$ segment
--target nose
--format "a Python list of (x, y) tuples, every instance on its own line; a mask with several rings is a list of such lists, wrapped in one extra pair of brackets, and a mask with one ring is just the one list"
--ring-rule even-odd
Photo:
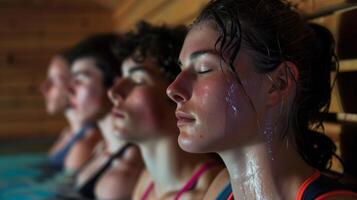
[(124, 79), (118, 78), (116, 78), (112, 87), (108, 90), (107, 94), (110, 100), (114, 105), (115, 106), (119, 105), (119, 104), (123, 99), (123, 95), (124, 89), (123, 87), (124, 83)]
[(75, 96), (75, 90), (76, 92), (75, 88), (78, 83), (78, 81), (72, 78), (73, 79), (70, 79), (68, 86), (68, 91), (70, 96)]
[(169, 97), (170, 98), (178, 104), (181, 104), (186, 102), (190, 99), (192, 90), (191, 85), (192, 85), (190, 81), (189, 81), (187, 77), (185, 77), (185, 73), (183, 70), (169, 86), (166, 91), (166, 93)]

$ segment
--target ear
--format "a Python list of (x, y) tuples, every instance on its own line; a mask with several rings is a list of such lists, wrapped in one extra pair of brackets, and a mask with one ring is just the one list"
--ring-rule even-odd
[(267, 74), (267, 78), (270, 83), (269, 84), (270, 89), (269, 87), (267, 102), (267, 106), (271, 107), (281, 103), (282, 99), (287, 99), (289, 95), (290, 95), (295, 91), (296, 83), (299, 77), (299, 72), (296, 65), (293, 63), (289, 61), (284, 61), (272, 72)]

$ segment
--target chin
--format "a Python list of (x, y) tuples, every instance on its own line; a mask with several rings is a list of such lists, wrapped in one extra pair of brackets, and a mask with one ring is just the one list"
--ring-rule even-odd
[(187, 152), (192, 153), (207, 153), (212, 152), (208, 150), (203, 143), (204, 142), (202, 138), (196, 138), (188, 135), (184, 133), (180, 133), (180, 134), (178, 138), (178, 143), (181, 149)]
[(53, 106), (47, 106), (47, 108), (46, 109), (48, 114), (53, 115), (58, 113), (58, 109), (57, 109)]

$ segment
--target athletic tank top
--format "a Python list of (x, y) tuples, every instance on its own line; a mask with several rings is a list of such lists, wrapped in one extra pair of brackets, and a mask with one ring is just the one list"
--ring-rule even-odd
[(131, 144), (126, 144), (125, 146), (120, 149), (115, 153), (109, 156), (111, 157), (106, 161), (106, 163), (101, 166), (87, 181), (87, 182), (78, 187), (77, 190), (82, 196), (90, 199), (94, 199), (95, 197), (95, 186), (98, 180), (107, 170), (111, 165), (114, 159), (122, 157), (122, 156), (125, 152), (130, 145), (131, 147)]
[[(218, 166), (214, 163), (206, 163), (201, 166), (188, 181), (184, 186), (183, 188), (178, 191), (174, 198), (174, 200), (179, 200), (180, 197), (186, 192), (194, 188), (198, 181), (201, 176), (207, 171), (213, 167)], [(146, 190), (143, 195), (141, 199), (142, 200), (147, 200), (148, 197), (154, 188), (154, 184), (155, 183), (151, 182)]]
[[(357, 198), (357, 190), (354, 188), (350, 186), (340, 183), (333, 179), (321, 174), (318, 170), (315, 173), (302, 183), (298, 190), (297, 195), (295, 200), (324, 200), (331, 197), (344, 195), (347, 196), (353, 196)], [(233, 200), (233, 194), (232, 192), (227, 200)]]
[(321, 174), (318, 170), (313, 175), (303, 182), (298, 191), (296, 198), (296, 200), (323, 200), (330, 197), (342, 195), (351, 196), (357, 197), (357, 194), (356, 189), (350, 186), (340, 183), (333, 179)]
[(65, 159), (67, 155), (75, 143), (80, 140), (84, 137), (86, 132), (92, 128), (95, 127), (95, 124), (89, 123), (85, 125), (75, 134), (73, 136), (65, 145), (65, 146), (50, 157), (50, 165), (57, 169), (61, 169), (63, 168)]

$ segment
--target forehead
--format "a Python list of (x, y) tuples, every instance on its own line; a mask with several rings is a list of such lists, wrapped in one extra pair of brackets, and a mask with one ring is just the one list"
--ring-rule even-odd
[(138, 72), (139, 71), (144, 71), (149, 73), (150, 74), (158, 74), (159, 72), (159, 70), (154, 59), (150, 57), (146, 57), (142, 62), (137, 62), (132, 58), (130, 57), (124, 60), (122, 65), (121, 68), (123, 76), (125, 76), (129, 75), (134, 68), (139, 68)]
[(66, 61), (60, 58), (56, 58), (52, 59), (48, 70), (50, 74), (53, 73), (69, 74), (69, 67), (66, 62)]
[(93, 72), (101, 74), (100, 70), (96, 67), (96, 64), (95, 59), (91, 58), (79, 58), (81, 59), (77, 59), (73, 64), (71, 68), (72, 73), (77, 73), (84, 72)]
[(186, 37), (180, 54), (180, 60), (183, 60), (188, 58), (193, 52), (205, 50), (210, 50), (214, 51), (216, 42), (219, 36), (219, 34), (209, 23), (203, 22), (198, 24), (193, 26), (193, 27), (189, 32)]

